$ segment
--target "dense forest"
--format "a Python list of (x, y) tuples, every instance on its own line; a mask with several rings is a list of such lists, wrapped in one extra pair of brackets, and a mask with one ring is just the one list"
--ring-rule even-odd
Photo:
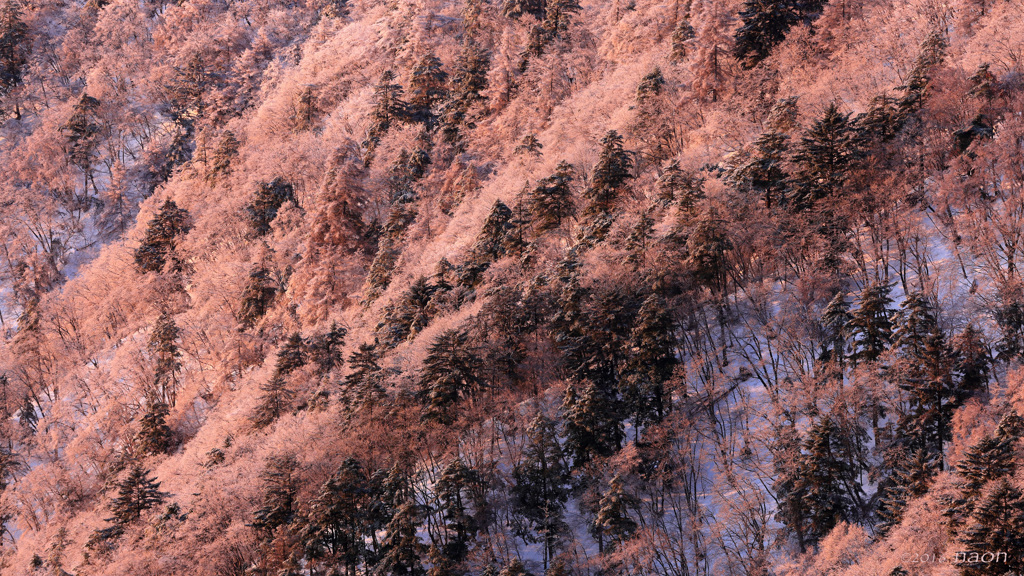
[(0, 572), (6, 575), (385, 576), (1002, 576), (1024, 568), (1024, 191), (1024, 5), (1011, 0), (0, 0)]

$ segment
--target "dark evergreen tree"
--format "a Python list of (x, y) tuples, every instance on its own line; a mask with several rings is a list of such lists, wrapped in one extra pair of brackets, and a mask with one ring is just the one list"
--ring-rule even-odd
[(824, 334), (824, 338), (822, 358), (833, 362), (841, 368), (846, 358), (847, 343), (850, 336), (852, 317), (849, 311), (850, 307), (846, 300), (846, 294), (840, 291), (836, 293), (823, 312), (821, 321)]
[(852, 312), (849, 323), (851, 344), (850, 358), (854, 364), (878, 360), (882, 353), (889, 348), (892, 340), (892, 318), (893, 312), (888, 306), (893, 303), (890, 294), (892, 284), (876, 284), (866, 287), (860, 294), (858, 308)]
[(148, 403), (146, 411), (141, 419), (138, 435), (139, 449), (145, 454), (159, 455), (167, 453), (173, 445), (173, 438), (172, 431), (165, 421), (169, 414), (168, 404), (160, 401), (153, 401)]
[(993, 490), (980, 502), (972, 518), (972, 522), (960, 540), (965, 549), (955, 559), (964, 576), (983, 576), (1019, 573), (1024, 570), (1024, 494), (1004, 478), (997, 483)]
[(370, 529), (368, 521), (372, 504), (372, 495), (368, 477), (358, 460), (351, 458), (344, 461), (337, 472), (321, 486), (309, 505), (309, 510), (304, 519), (301, 535), (305, 545), (307, 557), (325, 567), (337, 564), (343, 566), (345, 576), (356, 576), (361, 562), (365, 559), (367, 552), (366, 538)]
[(442, 422), (449, 423), (454, 420), (451, 409), (464, 399), (472, 397), (482, 385), (482, 363), (469, 341), (468, 332), (454, 329), (444, 332), (436, 338), (428, 349), (428, 355), (424, 362), (420, 383), (421, 393), (427, 406), (426, 417)]
[(299, 332), (294, 332), (280, 349), (277, 354), (275, 366), (275, 375), (285, 376), (297, 369), (305, 365), (307, 360), (306, 347), (305, 343)]
[(906, 363), (899, 386), (909, 393), (909, 410), (901, 416), (899, 427), (904, 441), (914, 449), (922, 449), (938, 456), (940, 470), (945, 466), (942, 457), (944, 443), (952, 438), (951, 426), (952, 412), (968, 398), (969, 394), (959, 389), (952, 377), (952, 366), (950, 350), (939, 327), (931, 304), (920, 294), (912, 293), (907, 296), (895, 318), (894, 346)]
[(620, 450), (624, 435), (621, 411), (617, 401), (610, 393), (601, 389), (592, 382), (584, 382), (579, 392), (574, 384), (567, 387), (562, 406), (566, 437), (565, 442), (566, 452), (572, 456), (572, 467), (579, 468), (598, 456), (609, 456)]
[(917, 450), (910, 459), (904, 451), (900, 450), (896, 460), (896, 467), (889, 479), (880, 486), (880, 495), (877, 513), (880, 520), (877, 529), (879, 533), (884, 535), (901, 522), (907, 505), (914, 498), (921, 497), (927, 492), (932, 480), (938, 471), (938, 466), (934, 455), (925, 450)]
[(622, 137), (615, 131), (611, 129), (601, 140), (602, 149), (590, 183), (586, 190), (584, 195), (590, 203), (586, 210), (587, 214), (601, 214), (611, 212), (627, 180), (632, 177), (630, 171), (633, 164), (629, 152), (624, 150)]
[(626, 345), (627, 355), (620, 384), (624, 407), (632, 419), (637, 436), (641, 427), (661, 420), (665, 411), (665, 386), (679, 361), (676, 351), (676, 340), (668, 307), (660, 296), (653, 294), (645, 299), (638, 312)]
[(697, 201), (704, 197), (703, 181), (680, 168), (677, 162), (673, 161), (666, 168), (655, 184), (660, 201), (666, 205), (675, 202), (687, 213), (692, 213), (695, 208)]
[(620, 475), (615, 475), (610, 482), (609, 490), (601, 498), (598, 505), (598, 510), (591, 529), (597, 537), (600, 552), (611, 552), (615, 550), (616, 545), (628, 539), (634, 534), (638, 527), (637, 523), (631, 516), (631, 510), (640, 503), (637, 498), (625, 491)]
[[(84, 177), (82, 194), (87, 196), (90, 181), (92, 181), (92, 171), (93, 159), (100, 143), (102, 128), (98, 114), (101, 103), (96, 98), (89, 96), (84, 91), (75, 106), (71, 118), (60, 128), (67, 141), (66, 154), (70, 163), (82, 170)], [(95, 191), (95, 182), (93, 186)]]
[(543, 24), (543, 28), (549, 39), (555, 39), (563, 36), (568, 30), (571, 19), (571, 15), (580, 11), (581, 7), (576, 0), (547, 0)]
[(808, 530), (808, 526), (811, 509), (809, 505), (809, 486), (805, 479), (806, 469), (799, 436), (794, 426), (784, 426), (779, 429), (776, 444), (774, 464), (776, 479), (772, 487), (779, 505), (775, 518), (782, 523), (795, 538), (801, 552), (806, 551), (807, 544), (813, 544)]
[(844, 433), (831, 416), (825, 416), (811, 428), (804, 446), (806, 453), (803, 457), (802, 475), (798, 482), (801, 486), (799, 491), (806, 495), (807, 522), (804, 534), (810, 543), (815, 543), (828, 534), (839, 521), (853, 522), (858, 516), (857, 501), (863, 494), (860, 477), (864, 467), (862, 462), (850, 461), (841, 437)]
[(989, 63), (982, 63), (972, 75), (969, 79), (971, 88), (968, 94), (973, 97), (991, 101), (995, 95), (994, 85), (997, 81), (996, 76), (991, 72)]
[(420, 507), (410, 501), (400, 505), (385, 529), (386, 534), (382, 543), (382, 555), (380, 560), (377, 564), (374, 572), (383, 576), (425, 576), (425, 572), (422, 562), (422, 557), (426, 551), (426, 547), (419, 539), (417, 535), (421, 512)]
[(514, 152), (518, 155), (527, 155), (535, 157), (540, 157), (542, 154), (543, 144), (538, 140), (534, 134), (527, 134), (522, 139), (515, 149)]
[(350, 355), (349, 360), (350, 373), (344, 378), (344, 385), (348, 394), (365, 404), (369, 404), (372, 408), (376, 401), (387, 396), (382, 384), (383, 371), (378, 363), (380, 356), (376, 342), (374, 344), (364, 343)]
[(636, 92), (636, 99), (638, 104), (642, 104), (649, 99), (660, 94), (665, 84), (665, 80), (660, 69), (656, 67), (653, 71), (644, 76), (638, 86)]
[(647, 258), (647, 253), (650, 246), (650, 241), (654, 234), (654, 220), (649, 211), (645, 211), (640, 214), (639, 219), (630, 232), (626, 240), (626, 250), (630, 253), (627, 257), (627, 262), (639, 268), (645, 266)]
[(990, 353), (981, 332), (970, 324), (962, 333), (953, 338), (951, 343), (954, 362), (954, 367), (959, 389), (967, 393), (972, 393), (987, 390), (991, 365)]
[(117, 485), (117, 495), (111, 502), (109, 507), (113, 517), (107, 520), (118, 526), (124, 526), (131, 523), (140, 518), (143, 512), (161, 503), (168, 495), (159, 490), (160, 485), (155, 478), (149, 476), (150, 472), (136, 463), (130, 469), (128, 473)]
[(441, 61), (432, 54), (425, 54), (417, 61), (412, 70), (410, 81), (408, 109), (409, 116), (413, 121), (420, 122), (431, 128), (436, 120), (435, 106), (447, 97), (448, 93), (447, 87), (448, 75), (444, 70)]
[(241, 145), (233, 132), (229, 130), (225, 130), (212, 154), (211, 161), (211, 175), (213, 176), (230, 174), (232, 164), (237, 157)]
[(257, 407), (251, 418), (253, 426), (258, 429), (268, 426), (275, 421), (290, 408), (295, 393), (288, 388), (283, 375), (275, 374), (268, 382), (260, 386), (261, 393)]
[(725, 229), (723, 222), (715, 210), (709, 210), (700, 215), (686, 241), (686, 264), (689, 271), (698, 283), (718, 294), (726, 287), (728, 268), (727, 254), (734, 249)]
[(575, 208), (572, 188), (575, 172), (571, 164), (561, 161), (557, 166), (553, 174), (541, 180), (529, 195), (529, 203), (538, 234), (551, 230), (560, 228), (564, 222), (575, 215)]
[(181, 369), (180, 362), (181, 353), (177, 345), (179, 331), (169, 310), (165, 308), (159, 316), (151, 334), (149, 342), (149, 350), (154, 360), (154, 388), (159, 397), (160, 401), (170, 406), (175, 406), (178, 387), (178, 375)]
[(478, 525), (476, 518), (470, 513), (470, 489), (482, 481), (476, 471), (466, 466), (460, 458), (455, 458), (444, 470), (436, 485), (438, 508), (441, 512), (447, 537), (442, 550), (445, 558), (455, 563), (463, 562), (469, 551), (469, 547), (477, 533)]
[(327, 332), (313, 336), (306, 347), (306, 352), (310, 361), (316, 365), (318, 374), (325, 376), (337, 368), (341, 367), (344, 361), (343, 352), (347, 330), (333, 321), (331, 327)]
[(696, 32), (690, 21), (688, 15), (684, 15), (679, 21), (674, 30), (671, 39), (671, 61), (675, 63), (681, 63), (686, 59), (688, 52), (688, 43), (696, 36)]
[(258, 265), (251, 271), (241, 298), (241, 304), (236, 316), (243, 328), (250, 328), (269, 311), (271, 305), (277, 293), (277, 286), (266, 267)]
[(793, 159), (797, 167), (790, 201), (793, 209), (797, 211), (807, 209), (820, 200), (840, 193), (844, 190), (848, 175), (859, 155), (859, 145), (855, 131), (849, 120), (849, 116), (841, 113), (833, 102), (828, 108), (823, 118), (815, 122), (802, 138), (800, 145)]
[(555, 551), (559, 537), (567, 528), (564, 519), (564, 511), (568, 496), (569, 470), (559, 442), (555, 422), (540, 413), (530, 425), (528, 443), (524, 448), (522, 461), (513, 468), (514, 485), (512, 491), (517, 510), (531, 523), (544, 545), (544, 564), (546, 568)]
[(473, 41), (467, 41), (460, 52), (452, 78), (451, 98), (442, 104), (440, 112), (442, 137), (445, 142), (455, 145), (460, 142), (462, 128), (471, 129), (475, 127), (470, 111), (473, 105), (483, 101), (482, 92), (487, 88), (487, 77), (490, 67), (490, 56)]
[(251, 526), (264, 538), (269, 538), (275, 529), (292, 522), (295, 511), (295, 502), (298, 489), (298, 481), (296, 474), (298, 463), (294, 456), (289, 455), (271, 457), (267, 459), (264, 470), (260, 474), (263, 492), (261, 506), (255, 510)]
[(480, 260), (487, 261), (499, 258), (507, 254), (511, 235), (511, 222), (513, 218), (513, 212), (506, 204), (498, 200), (493, 206), (473, 247), (473, 254)]
[(908, 118), (920, 110), (927, 95), (927, 89), (930, 83), (933, 72), (944, 60), (948, 43), (943, 33), (936, 30), (929, 35), (922, 43), (920, 52), (914, 66), (908, 75), (906, 84), (901, 87), (905, 95), (897, 102), (897, 119), (900, 124), (905, 123)]
[(374, 98), (374, 107), (371, 117), (371, 126), (362, 146), (366, 149), (365, 164), (369, 165), (372, 160), (375, 149), (383, 137), (395, 123), (403, 121), (408, 117), (408, 105), (402, 100), (403, 92), (401, 85), (395, 83), (396, 76), (392, 70), (386, 70), (382, 74), (375, 91)]
[(172, 269), (180, 269), (180, 265), (174, 255), (178, 240), (190, 231), (189, 214), (185, 209), (179, 208), (173, 200), (166, 200), (159, 211), (149, 223), (141, 244), (134, 254), (135, 263), (140, 272), (159, 272), (163, 270), (169, 259), (172, 263)]
[(544, 18), (547, 4), (546, 0), (504, 0), (502, 7), (502, 12), (506, 17), (515, 18), (519, 18), (525, 15), (531, 15), (539, 20)]
[(753, 193), (760, 197), (766, 209), (770, 209), (784, 200), (788, 187), (788, 175), (784, 169), (783, 164), (788, 147), (788, 136), (775, 132), (765, 132), (755, 141), (753, 153), (748, 161), (735, 169), (730, 177), (741, 191)]
[[(0, 98), (6, 97), (11, 91), (22, 83), (27, 60), (27, 37), (28, 29), (23, 21), (19, 4), (13, 0), (9, 0), (0, 5)], [(17, 120), (21, 118), (20, 108), (15, 102), (15, 116)]]
[(255, 193), (252, 201), (246, 208), (247, 217), (250, 226), (256, 236), (263, 236), (271, 231), (271, 225), (282, 205), (288, 202), (297, 203), (292, 185), (281, 178), (277, 178), (269, 183), (261, 183)]
[(790, 28), (801, 19), (794, 0), (745, 0), (743, 7), (739, 14), (742, 23), (735, 33), (735, 54), (745, 68), (752, 68), (766, 58), (774, 47), (783, 41)]

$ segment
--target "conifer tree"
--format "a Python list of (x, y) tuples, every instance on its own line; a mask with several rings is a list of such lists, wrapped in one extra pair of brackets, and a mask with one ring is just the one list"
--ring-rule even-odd
[(623, 139), (615, 130), (611, 130), (601, 140), (602, 149), (590, 183), (585, 192), (584, 196), (590, 203), (585, 211), (589, 214), (602, 214), (610, 212), (614, 206), (627, 180), (631, 178), (632, 160), (629, 153), (623, 149)]
[(88, 194), (89, 183), (92, 179), (92, 172), (93, 158), (100, 143), (102, 128), (98, 114), (101, 103), (95, 98), (83, 92), (75, 106), (72, 114), (68, 121), (60, 128), (67, 140), (67, 156), (70, 163), (82, 170), (84, 177), (82, 195)]
[(831, 416), (826, 415), (810, 429), (804, 446), (806, 453), (803, 458), (802, 476), (798, 481), (806, 498), (807, 520), (805, 535), (810, 542), (816, 542), (828, 534), (839, 521), (854, 521), (857, 516), (857, 501), (863, 493), (859, 478), (864, 466), (863, 462), (853, 461), (843, 456), (845, 449), (842, 445), (842, 431)]
[(970, 324), (962, 333), (953, 338), (951, 344), (954, 361), (954, 368), (960, 389), (966, 393), (972, 393), (987, 390), (991, 365), (990, 353), (981, 332)]
[(241, 304), (236, 318), (244, 328), (250, 328), (267, 313), (277, 293), (277, 287), (268, 269), (262, 265), (258, 265), (251, 271), (241, 298)]
[(899, 425), (905, 439), (916, 449), (924, 449), (939, 456), (939, 468), (943, 468), (942, 452), (944, 443), (951, 439), (952, 412), (969, 397), (969, 393), (959, 389), (953, 379), (949, 348), (939, 327), (931, 304), (920, 294), (912, 293), (907, 296), (895, 318), (894, 346), (908, 363), (907, 370), (899, 386), (910, 393), (909, 411), (902, 416)]
[(544, 564), (546, 568), (555, 551), (559, 536), (568, 528), (564, 521), (564, 510), (569, 494), (568, 486), (569, 470), (559, 442), (554, 421), (540, 413), (530, 425), (528, 441), (523, 453), (523, 459), (513, 470), (515, 485), (512, 490), (518, 510), (532, 525), (544, 543)]
[(663, 204), (671, 204), (675, 201), (687, 214), (692, 214), (697, 201), (704, 197), (703, 186), (703, 181), (680, 168), (677, 162), (673, 161), (665, 169), (663, 173), (655, 183), (659, 198)]
[(376, 342), (372, 344), (368, 343), (360, 344), (357, 350), (350, 355), (348, 363), (351, 370), (343, 381), (349, 395), (362, 401), (372, 407), (378, 399), (387, 397), (382, 384), (383, 371), (378, 363), (380, 356)]
[(995, 95), (995, 90), (993, 85), (997, 82), (996, 76), (991, 72), (989, 63), (982, 63), (972, 75), (969, 79), (971, 88), (968, 94), (973, 97), (991, 101)]
[(888, 306), (893, 303), (890, 296), (891, 284), (875, 284), (865, 288), (859, 296), (858, 308), (852, 312), (849, 323), (852, 352), (850, 358), (854, 365), (875, 360), (890, 346), (892, 337), (892, 311)]
[(452, 421), (451, 409), (462, 400), (473, 396), (482, 385), (482, 363), (470, 344), (468, 332), (454, 329), (444, 332), (436, 338), (429, 348), (422, 372), (420, 386), (427, 408), (427, 417), (447, 423)]
[(572, 186), (575, 176), (575, 171), (571, 164), (561, 161), (557, 166), (554, 173), (540, 181), (530, 194), (529, 203), (535, 222), (537, 233), (541, 234), (547, 231), (560, 228), (564, 222), (575, 215), (575, 209)]
[(298, 488), (296, 473), (298, 464), (294, 456), (290, 455), (268, 457), (264, 469), (260, 475), (263, 491), (261, 506), (254, 512), (254, 518), (251, 526), (261, 535), (266, 538), (278, 527), (288, 524), (293, 520), (295, 501)]
[(626, 249), (629, 253), (626, 261), (640, 268), (646, 264), (647, 254), (650, 241), (654, 234), (654, 221), (649, 211), (645, 211), (640, 214), (639, 219), (630, 232), (626, 240)]
[(1007, 480), (1003, 478), (979, 504), (972, 518), (972, 523), (960, 539), (965, 549), (955, 558), (964, 576), (982, 576), (1017, 573), (1024, 570), (1024, 494)]
[(306, 353), (310, 361), (317, 366), (317, 371), (321, 376), (325, 376), (337, 368), (341, 367), (344, 361), (343, 352), (347, 330), (333, 321), (331, 327), (327, 332), (314, 336), (305, 347)]
[(180, 237), (190, 232), (189, 213), (184, 209), (179, 208), (173, 200), (166, 200), (159, 211), (149, 223), (144, 237), (139, 247), (134, 254), (135, 264), (141, 273), (162, 271), (169, 260), (173, 263), (173, 269), (179, 269), (180, 265), (174, 256), (174, 251)]
[(288, 339), (278, 352), (275, 365), (275, 373), (281, 376), (285, 376), (306, 364), (306, 346), (299, 332), (294, 332)]
[(383, 137), (395, 123), (403, 121), (408, 117), (408, 105), (402, 100), (403, 92), (401, 85), (395, 83), (396, 75), (392, 70), (386, 70), (382, 74), (374, 93), (374, 107), (371, 117), (371, 126), (363, 143), (366, 153), (364, 163), (368, 166), (372, 160), (375, 149)]
[(283, 375), (276, 373), (268, 382), (260, 386), (261, 393), (257, 407), (251, 418), (253, 426), (258, 429), (267, 427), (279, 418), (290, 406), (295, 393), (288, 388)]
[(117, 495), (111, 502), (109, 507), (113, 517), (107, 520), (122, 527), (139, 519), (143, 512), (161, 503), (168, 496), (159, 490), (160, 485), (154, 477), (149, 477), (150, 472), (137, 463), (130, 468), (128, 474), (117, 484)]
[(633, 419), (634, 428), (638, 435), (640, 427), (662, 420), (665, 410), (665, 384), (671, 377), (674, 369), (679, 361), (676, 352), (676, 339), (673, 333), (673, 322), (667, 311), (667, 304), (655, 293), (645, 299), (638, 312), (626, 345), (627, 357), (623, 370), (624, 376), (620, 382), (621, 393), (625, 409)]
[(512, 228), (513, 212), (506, 204), (498, 200), (493, 206), (473, 247), (473, 253), (479, 261), (485, 262), (503, 257), (509, 253), (509, 247), (513, 243)]
[(232, 163), (237, 157), (241, 145), (234, 133), (229, 130), (225, 130), (212, 154), (211, 176), (230, 174)]
[(515, 154), (520, 155), (527, 155), (535, 157), (539, 157), (543, 155), (542, 151), (543, 145), (536, 137), (534, 134), (526, 134), (514, 150)]
[(908, 118), (920, 110), (927, 95), (927, 89), (930, 84), (931, 77), (936, 67), (941, 64), (945, 57), (948, 43), (943, 32), (935, 30), (921, 43), (921, 51), (902, 88), (904, 95), (897, 103), (897, 119), (900, 124), (905, 123)]
[(310, 503), (308, 512), (303, 520), (302, 538), (305, 543), (306, 553), (309, 558), (326, 566), (336, 563), (344, 567), (344, 576), (356, 576), (360, 563), (365, 557), (367, 552), (365, 539), (370, 528), (368, 522), (372, 496), (368, 478), (360, 462), (353, 458), (347, 458), (336, 473), (322, 485)]
[(249, 225), (256, 236), (263, 236), (271, 231), (271, 225), (282, 205), (287, 202), (297, 203), (292, 185), (279, 177), (268, 183), (261, 183), (257, 189), (252, 201), (246, 208)]
[(825, 339), (823, 352), (822, 356), (827, 358), (841, 367), (845, 360), (848, 339), (850, 335), (852, 317), (849, 311), (850, 307), (846, 300), (845, 294), (841, 291), (836, 293), (823, 312), (821, 321)]
[(660, 69), (656, 67), (653, 71), (644, 76), (638, 86), (636, 92), (636, 99), (638, 104), (642, 104), (649, 99), (660, 94), (662, 89), (665, 84), (665, 80)]
[(601, 498), (598, 505), (598, 510), (592, 528), (598, 539), (599, 551), (604, 552), (612, 552), (618, 544), (631, 537), (637, 529), (637, 523), (630, 515), (630, 509), (637, 505), (638, 501), (635, 497), (625, 491), (621, 478), (617, 473), (612, 479), (608, 490)]
[(452, 79), (451, 98), (442, 104), (441, 111), (442, 138), (445, 142), (455, 145), (460, 141), (462, 128), (473, 129), (475, 125), (470, 115), (471, 106), (485, 100), (481, 93), (487, 88), (487, 77), (490, 67), (490, 56), (473, 41), (465, 42), (457, 60)]
[(469, 512), (468, 492), (472, 486), (480, 483), (480, 478), (476, 471), (466, 466), (460, 458), (454, 458), (444, 470), (436, 486), (439, 506), (448, 536), (443, 549), (444, 557), (455, 563), (462, 562), (468, 553), (470, 544), (477, 533), (477, 521)]
[(822, 117), (804, 135), (793, 159), (798, 168), (794, 178), (794, 186), (791, 198), (791, 205), (794, 210), (800, 211), (810, 207), (820, 200), (843, 192), (850, 172), (859, 154), (859, 145), (848, 115), (841, 113), (833, 102)]
[(784, 201), (788, 186), (788, 175), (783, 168), (783, 161), (788, 148), (788, 136), (775, 132), (765, 132), (754, 142), (754, 153), (748, 161), (735, 169), (731, 177), (740, 190), (758, 194), (767, 210)]
[(617, 401), (610, 393), (601, 389), (591, 381), (584, 383), (579, 391), (571, 384), (567, 387), (562, 406), (565, 425), (565, 448), (568, 454), (572, 455), (572, 466), (578, 469), (596, 457), (612, 455), (620, 449), (624, 436), (620, 411)]
[(901, 522), (906, 508), (911, 499), (921, 497), (927, 492), (933, 478), (939, 470), (934, 455), (925, 450), (916, 450), (911, 458), (906, 458), (905, 452), (900, 451), (897, 467), (885, 485), (879, 488), (881, 494), (877, 512), (880, 519), (878, 530), (880, 534), (886, 534)]
[(675, 63), (682, 63), (687, 57), (687, 43), (696, 36), (696, 32), (691, 23), (688, 15), (684, 15), (680, 20), (673, 31), (671, 42), (671, 61)]
[(400, 505), (386, 528), (386, 535), (382, 542), (382, 556), (375, 569), (375, 573), (388, 576), (426, 576), (422, 561), (426, 548), (417, 535), (421, 512), (419, 506), (410, 501)]
[(519, 18), (525, 15), (531, 15), (539, 20), (544, 17), (546, 8), (546, 0), (504, 0), (502, 8), (502, 12), (506, 17), (515, 18)]
[(712, 209), (700, 214), (686, 242), (686, 264), (690, 272), (700, 285), (719, 293), (726, 286), (728, 267), (727, 254), (732, 250), (733, 246), (716, 211)]
[(169, 310), (165, 308), (159, 316), (151, 334), (149, 342), (149, 350), (153, 357), (154, 363), (154, 386), (161, 402), (171, 406), (175, 405), (178, 386), (178, 374), (181, 368), (180, 361), (181, 353), (176, 342), (179, 336), (179, 331)]
[[(0, 4), (0, 98), (6, 97), (11, 91), (22, 83), (25, 68), (27, 64), (27, 49), (26, 44), (28, 28), (23, 21), (20, 7), (15, 0), (8, 0)], [(15, 117), (21, 119), (20, 109), (16, 103), (15, 108)]]
[(773, 48), (784, 40), (791, 27), (800, 20), (794, 0), (745, 0), (743, 7), (739, 14), (742, 24), (736, 32), (735, 41), (736, 56), (742, 63), (745, 68), (752, 68), (768, 56)]
[(414, 121), (422, 123), (429, 127), (433, 125), (436, 119), (434, 108), (441, 101), (446, 98), (448, 93), (447, 88), (448, 75), (444, 70), (441, 61), (432, 54), (425, 54), (417, 61), (412, 70), (410, 81), (408, 109), (409, 118)]
[(148, 403), (147, 409), (141, 420), (140, 429), (138, 433), (139, 447), (143, 453), (157, 455), (167, 453), (173, 445), (173, 438), (172, 431), (165, 421), (169, 414), (168, 404), (160, 401), (152, 401)]

